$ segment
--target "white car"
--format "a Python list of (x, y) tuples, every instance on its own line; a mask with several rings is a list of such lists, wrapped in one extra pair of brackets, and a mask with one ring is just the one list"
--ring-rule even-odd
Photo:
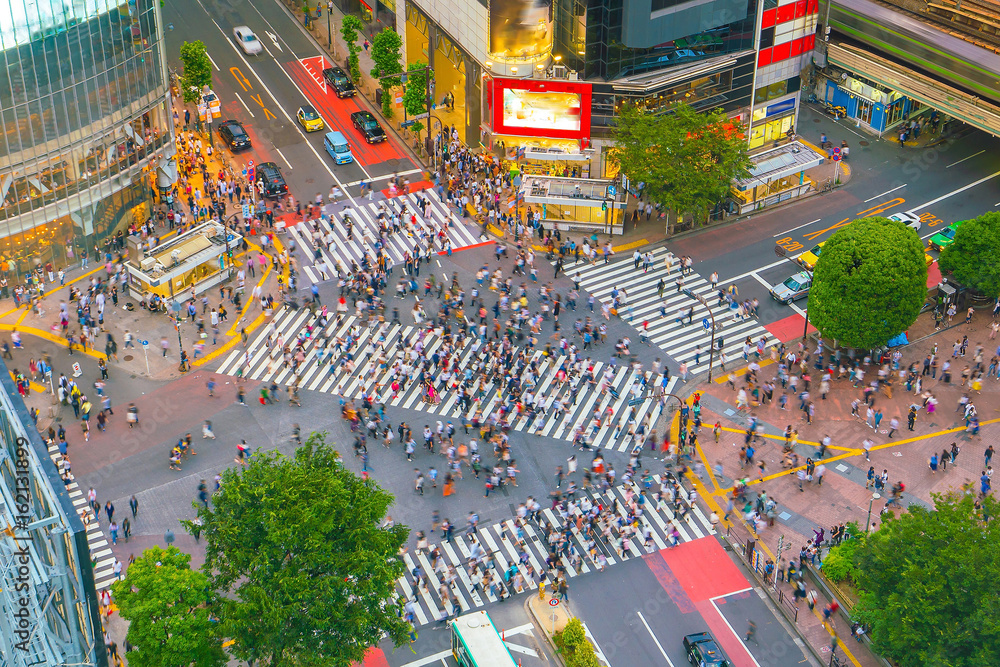
[(911, 212), (904, 212), (902, 213), (897, 213), (887, 216), (889, 219), (901, 222), (908, 227), (915, 231), (919, 231), (922, 225), (920, 218)]
[(233, 29), (234, 38), (244, 52), (249, 55), (255, 55), (260, 54), (263, 49), (262, 45), (250, 28), (246, 26), (238, 26)]

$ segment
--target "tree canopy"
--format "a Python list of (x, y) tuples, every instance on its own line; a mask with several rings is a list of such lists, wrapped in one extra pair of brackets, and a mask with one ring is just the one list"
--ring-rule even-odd
[(922, 243), (915, 231), (900, 222), (879, 217), (860, 219), (840, 229), (825, 242), (815, 268), (808, 306), (810, 320), (823, 336), (832, 338), (842, 345), (864, 349), (879, 347), (905, 330), (916, 320), (926, 296), (927, 270)]
[(643, 191), (653, 202), (678, 215), (690, 214), (698, 218), (705, 218), (710, 210), (726, 196), (734, 179), (748, 175), (753, 162), (748, 158), (746, 141), (740, 130), (721, 110), (699, 112), (681, 103), (664, 114), (655, 115), (633, 105), (625, 105), (619, 110), (614, 131), (614, 145), (610, 153), (612, 160), (634, 185), (643, 184)]
[(212, 86), (212, 66), (203, 42), (199, 41), (189, 42), (184, 41), (180, 49), (180, 57), (182, 64), (182, 70), (180, 81), (183, 99), (185, 103), (195, 103), (200, 100), (204, 86)]
[(942, 270), (950, 272), (956, 281), (963, 286), (970, 287), (991, 298), (1000, 297), (1000, 212), (990, 211), (976, 218), (965, 221), (957, 229), (953, 244), (944, 248), (939, 259), (939, 264)]
[[(875, 650), (902, 667), (976, 667), (996, 663), (1000, 650), (1000, 602), (996, 595), (996, 582), (1000, 576), (1000, 526), (995, 518), (1000, 507), (990, 495), (976, 501), (970, 494), (935, 496), (933, 509), (912, 505), (907, 513), (884, 521), (878, 531), (870, 534), (857, 553), (856, 581), (862, 593), (855, 615), (871, 627), (870, 635)], [(984, 515), (994, 519), (985, 522)]]
[[(428, 72), (425, 68), (427, 64), (421, 60), (408, 64), (406, 76), (407, 76), (403, 98), (403, 105), (407, 114), (411, 116), (417, 116), (428, 112), (427, 86)], [(418, 133), (424, 128), (424, 124), (418, 119), (411, 128), (414, 132)]]
[(385, 28), (374, 36), (371, 42), (371, 57), (374, 64), (371, 74), (378, 82), (383, 92), (382, 99), (382, 112), (385, 117), (392, 117), (392, 88), (399, 86), (401, 82), (398, 76), (390, 76), (403, 72), (400, 51), (402, 44), (402, 39), (398, 34), (389, 28)]
[(211, 589), (218, 594), (219, 616), (224, 635), (235, 641), (229, 650), (242, 660), (266, 661), (273, 667), (291, 662), (342, 665), (362, 661), (367, 649), (387, 635), (398, 645), (408, 638), (409, 626), (401, 617), (400, 603), (394, 597), (395, 583), (405, 570), (397, 555), (409, 532), (405, 526), (380, 527), (393, 496), (344, 468), (336, 451), (327, 445), (322, 434), (313, 434), (291, 459), (275, 451), (254, 454), (249, 465), (241, 470), (227, 469), (210, 507), (197, 506), (206, 542), (206, 571)]
[(129, 566), (126, 577), (111, 586), (121, 616), (130, 622), (126, 638), (136, 648), (127, 654), (128, 663), (136, 667), (172, 667), (195, 664), (201, 667), (221, 667), (227, 663), (217, 625), (210, 615), (211, 600), (205, 574), (190, 569), (189, 563), (191, 556), (172, 546), (165, 550), (157, 546), (148, 549)]
[(360, 32), (364, 30), (364, 25), (358, 17), (352, 14), (345, 14), (342, 19), (341, 34), (346, 42), (349, 53), (348, 62), (351, 76), (356, 82), (360, 83), (361, 72), (359, 61), (359, 53), (360, 47), (357, 43)]

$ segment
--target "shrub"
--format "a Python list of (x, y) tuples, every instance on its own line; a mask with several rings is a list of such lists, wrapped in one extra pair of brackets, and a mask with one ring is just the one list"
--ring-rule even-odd
[(565, 628), (554, 635), (554, 641), (562, 653), (567, 667), (599, 667), (599, 663), (593, 646), (587, 638), (581, 621), (577, 618), (573, 618), (567, 624)]
[(856, 570), (856, 555), (862, 541), (859, 537), (843, 541), (840, 545), (832, 547), (822, 562), (822, 570), (826, 577), (836, 582), (845, 581), (854, 581)]

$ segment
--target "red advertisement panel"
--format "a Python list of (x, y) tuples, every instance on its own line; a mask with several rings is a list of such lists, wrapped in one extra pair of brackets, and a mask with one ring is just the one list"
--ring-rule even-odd
[(492, 87), (493, 129), (496, 134), (574, 139), (581, 140), (590, 138), (591, 110), (591, 85), (579, 82), (543, 80), (494, 79)]

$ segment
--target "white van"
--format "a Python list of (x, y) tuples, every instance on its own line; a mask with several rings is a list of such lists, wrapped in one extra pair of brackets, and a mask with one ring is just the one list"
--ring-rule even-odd
[(334, 159), (336, 164), (344, 164), (352, 162), (354, 159), (349, 145), (345, 137), (340, 132), (332, 131), (325, 134), (324, 147), (327, 153)]

